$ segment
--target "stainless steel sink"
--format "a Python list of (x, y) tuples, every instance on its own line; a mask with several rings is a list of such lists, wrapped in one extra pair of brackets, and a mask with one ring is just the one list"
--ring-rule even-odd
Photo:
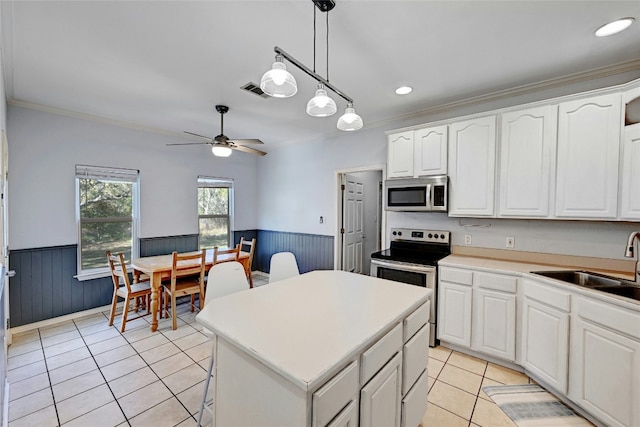
[(640, 301), (640, 286), (631, 281), (591, 272), (574, 270), (562, 270), (558, 271), (537, 271), (531, 272), (534, 274), (562, 281), (591, 289), (621, 296)]

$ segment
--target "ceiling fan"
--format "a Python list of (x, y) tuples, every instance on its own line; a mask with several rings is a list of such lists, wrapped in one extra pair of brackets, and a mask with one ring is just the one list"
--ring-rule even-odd
[(212, 153), (216, 156), (223, 157), (227, 157), (231, 154), (232, 150), (236, 150), (255, 154), (263, 156), (268, 153), (252, 148), (244, 146), (244, 144), (264, 144), (260, 139), (229, 139), (223, 132), (223, 121), (224, 114), (229, 111), (229, 107), (224, 105), (216, 105), (215, 108), (221, 115), (221, 119), (220, 134), (213, 138), (186, 131), (183, 132), (185, 133), (209, 140), (205, 142), (195, 143), (172, 143), (166, 145), (195, 145), (208, 144), (212, 146)]

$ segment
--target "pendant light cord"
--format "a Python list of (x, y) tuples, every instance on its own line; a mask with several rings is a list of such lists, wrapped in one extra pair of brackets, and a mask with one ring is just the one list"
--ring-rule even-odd
[(316, 70), (316, 8), (314, 4), (313, 6), (313, 12), (314, 10), (313, 17), (313, 36), (314, 34), (313, 41), (313, 71), (315, 74)]
[(326, 75), (326, 79), (328, 83), (329, 81), (329, 18), (329, 11), (327, 11), (326, 14), (326, 70), (327, 68)]

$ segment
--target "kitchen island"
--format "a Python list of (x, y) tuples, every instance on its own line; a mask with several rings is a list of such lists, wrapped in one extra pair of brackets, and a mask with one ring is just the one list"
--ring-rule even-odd
[(429, 328), (427, 324), (431, 291), (421, 287), (340, 271), (316, 271), (213, 300), (197, 316), (198, 322), (215, 333), (214, 344), (214, 426), (309, 426), (344, 425), (417, 426), (426, 410), (428, 385), (427, 372)]

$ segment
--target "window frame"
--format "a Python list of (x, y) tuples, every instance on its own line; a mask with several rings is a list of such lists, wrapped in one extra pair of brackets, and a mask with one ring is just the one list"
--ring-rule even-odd
[(228, 203), (228, 215), (222, 215), (218, 214), (212, 215), (200, 215), (198, 207), (196, 204), (198, 235), (198, 247), (201, 248), (201, 240), (200, 219), (222, 218), (228, 218), (228, 235), (227, 246), (231, 245), (233, 241), (234, 219), (234, 180), (230, 178), (203, 176), (198, 176), (197, 181), (197, 192), (199, 193), (200, 188), (228, 188), (229, 192)]
[(100, 267), (88, 269), (82, 269), (82, 223), (120, 222), (129, 222), (128, 217), (115, 217), (93, 218), (83, 221), (81, 217), (80, 202), (81, 192), (80, 185), (82, 179), (91, 179), (114, 182), (114, 181), (132, 183), (131, 228), (131, 259), (137, 258), (139, 254), (138, 242), (139, 238), (140, 186), (140, 172), (137, 170), (113, 167), (107, 167), (84, 165), (76, 165), (75, 170), (75, 204), (77, 235), (77, 274), (75, 278), (80, 281), (88, 280), (97, 278), (108, 277), (111, 273), (107, 262), (105, 253), (105, 263), (104, 267)]

